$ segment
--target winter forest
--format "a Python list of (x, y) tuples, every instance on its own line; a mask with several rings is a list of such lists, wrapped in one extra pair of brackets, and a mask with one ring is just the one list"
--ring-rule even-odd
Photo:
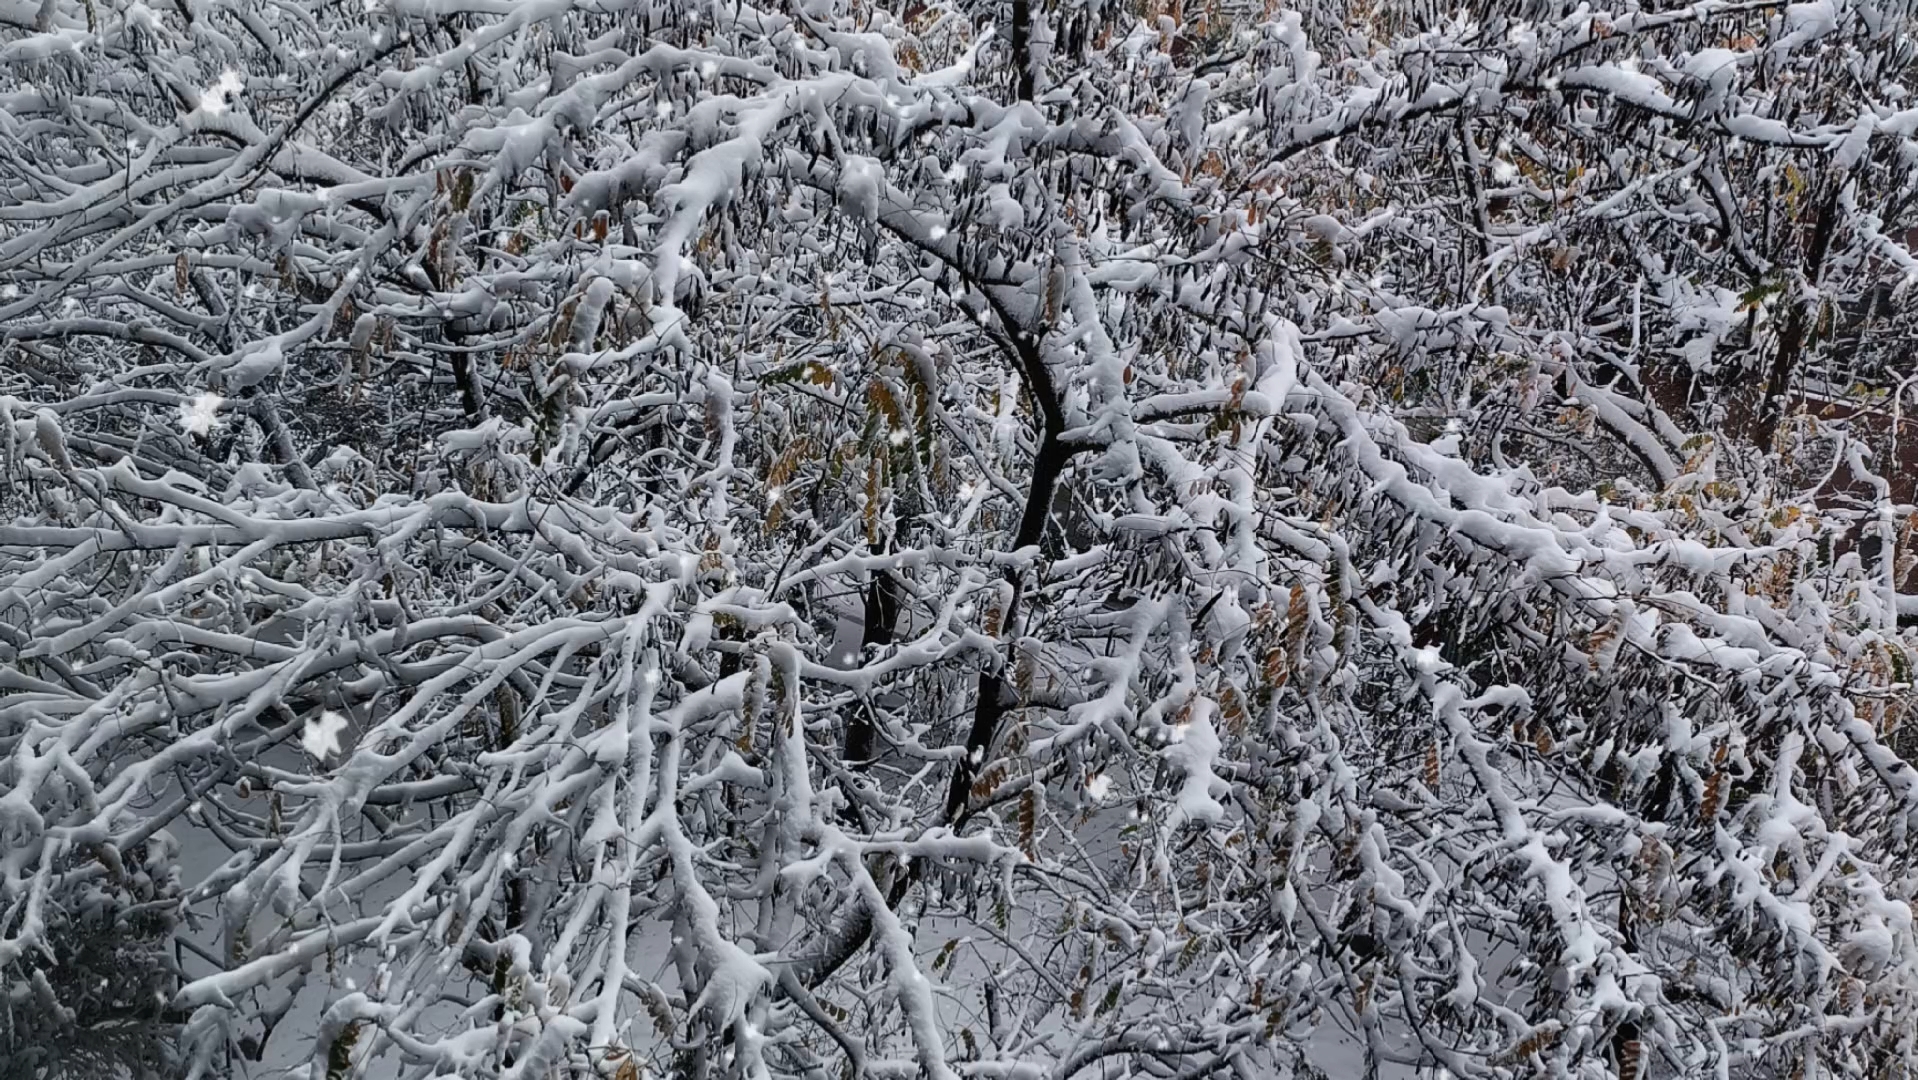
[(652, 1080), (1909, 1080), (1918, 1075), (1918, 415), (1918, 9), (1897, 0), (655, 0), (0, 0), (0, 1078)]

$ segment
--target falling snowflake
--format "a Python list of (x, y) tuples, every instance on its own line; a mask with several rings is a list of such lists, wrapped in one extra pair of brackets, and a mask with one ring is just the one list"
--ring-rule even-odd
[(1085, 785), (1086, 791), (1090, 798), (1098, 803), (1105, 800), (1109, 794), (1112, 786), (1112, 781), (1110, 777), (1102, 772), (1091, 776), (1087, 779)]
[(220, 115), (230, 107), (229, 96), (244, 89), (245, 83), (238, 73), (230, 69), (223, 72), (216, 83), (202, 92), (200, 98), (200, 109), (211, 115)]
[(189, 434), (204, 436), (220, 423), (217, 413), (225, 400), (218, 394), (207, 390), (189, 401), (182, 402), (180, 407), (182, 428)]
[(301, 734), (301, 742), (307, 753), (315, 759), (322, 761), (341, 752), (341, 737), (349, 723), (343, 715), (329, 710), (323, 710), (314, 717), (308, 719)]

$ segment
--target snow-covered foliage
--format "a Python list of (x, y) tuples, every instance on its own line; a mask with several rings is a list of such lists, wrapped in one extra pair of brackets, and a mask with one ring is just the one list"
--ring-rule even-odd
[[(7, 1057), (137, 1021), (164, 1036), (139, 1067), (176, 1075), (986, 1078), (1161, 1077), (1908, 1077), (1918, 1068), (1917, 775), (1901, 755), (1915, 640), (1898, 623), (1914, 519), (1906, 421), (1918, 149), (1918, 37), (1902, 0), (1658, 3), (1160, 0), (800, 0), (760, 7), (742, 0), (0, 0), (0, 946)], [(138, 994), (72, 977), (100, 934)]]

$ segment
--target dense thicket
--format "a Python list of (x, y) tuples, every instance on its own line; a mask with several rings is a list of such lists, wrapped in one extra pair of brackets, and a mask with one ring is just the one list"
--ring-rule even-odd
[(363, 0), (0, 0), (0, 1056), (27, 1075), (610, 1076), (870, 1078), (1909, 1077), (1918, 1068), (1917, 775), (1900, 755), (1911, 698), (1911, 427), (1918, 38), (1902, 0), (1638, 4), (1024, 0)]

